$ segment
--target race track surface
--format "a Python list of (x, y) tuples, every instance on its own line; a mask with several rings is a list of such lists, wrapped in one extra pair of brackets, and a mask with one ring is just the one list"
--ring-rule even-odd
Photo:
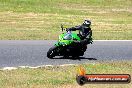
[(98, 61), (113, 60), (132, 60), (132, 41), (94, 41), (93, 44), (88, 45), (88, 47), (87, 51), (86, 51), (84, 56), (79, 58), (75, 60), (74, 60), (71, 58), (66, 59), (68, 58), (57, 57), (54, 59), (50, 59), (46, 57), (47, 52), (49, 48), (53, 46), (53, 44), (57, 41), (55, 40), (50, 40), (52, 41), (46, 40), (32, 40), (28, 41), (22, 40), (23, 41), (16, 40), (18, 41), (12, 40), (1, 40), (0, 43), (0, 67), (10, 67), (17, 66), (32, 66), (49, 65), (54, 65), (71, 64), (77, 64), (94, 62)]

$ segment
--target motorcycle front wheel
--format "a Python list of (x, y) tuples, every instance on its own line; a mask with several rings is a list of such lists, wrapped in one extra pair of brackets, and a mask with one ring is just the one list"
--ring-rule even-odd
[(51, 47), (47, 53), (47, 57), (51, 59), (56, 56), (56, 54), (57, 46), (52, 46), (54, 47)]

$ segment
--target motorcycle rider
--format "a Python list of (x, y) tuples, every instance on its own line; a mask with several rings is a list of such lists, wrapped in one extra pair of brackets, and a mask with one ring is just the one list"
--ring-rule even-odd
[(79, 30), (79, 35), (78, 33), (79, 37), (80, 35), (81, 41), (74, 41), (74, 43), (78, 45), (79, 43), (79, 45), (83, 45), (90, 44), (91, 42), (91, 45), (93, 41), (92, 40), (92, 31), (90, 27), (91, 25), (91, 21), (89, 20), (84, 20), (83, 24), (81, 25), (69, 28), (67, 28), (67, 31), (74, 31)]

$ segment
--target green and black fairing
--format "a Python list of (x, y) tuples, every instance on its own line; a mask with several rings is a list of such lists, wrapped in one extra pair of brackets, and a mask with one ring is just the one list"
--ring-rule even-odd
[(63, 33), (59, 35), (59, 39), (57, 43), (55, 43), (55, 46), (59, 46), (57, 47), (62, 46), (66, 46), (72, 44), (74, 40), (79, 41), (81, 40), (79, 36), (75, 33)]

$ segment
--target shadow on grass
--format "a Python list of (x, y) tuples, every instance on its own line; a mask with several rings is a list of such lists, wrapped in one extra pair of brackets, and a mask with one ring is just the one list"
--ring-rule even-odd
[(92, 58), (80, 57), (75, 58), (71, 57), (55, 57), (51, 59), (66, 59), (75, 60), (79, 60), (80, 61), (84, 59), (91, 60), (98, 60), (96, 58)]

